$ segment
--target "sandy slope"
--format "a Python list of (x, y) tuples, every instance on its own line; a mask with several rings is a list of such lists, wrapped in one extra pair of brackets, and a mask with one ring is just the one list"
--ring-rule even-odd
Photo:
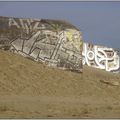
[(111, 84), (108, 84), (101, 82), (106, 80), (111, 82), (117, 81), (118, 84), (120, 81), (120, 75), (107, 72), (97, 69), (90, 68), (88, 67), (84, 67), (84, 72), (83, 74), (66, 71), (48, 67), (44, 65), (22, 57), (9, 52), (0, 50), (0, 118), (120, 118), (120, 85), (115, 86)]

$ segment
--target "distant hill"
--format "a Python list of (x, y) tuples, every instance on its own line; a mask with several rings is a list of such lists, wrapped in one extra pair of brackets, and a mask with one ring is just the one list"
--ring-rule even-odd
[(120, 75), (108, 72), (98, 69), (92, 68), (85, 66), (83, 72), (84, 73), (76, 73), (74, 72), (61, 70), (56, 68), (52, 68), (37, 62), (25, 58), (20, 55), (14, 54), (7, 51), (0, 50), (0, 118), (120, 118), (120, 84), (119, 86), (120, 79)]

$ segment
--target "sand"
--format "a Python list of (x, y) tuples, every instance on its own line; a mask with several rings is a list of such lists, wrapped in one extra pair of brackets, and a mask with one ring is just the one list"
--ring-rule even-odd
[(77, 73), (69, 71), (64, 71), (56, 68), (52, 68), (42, 64), (43, 63), (38, 63), (31, 60), (23, 57), (19, 55), (11, 53), (7, 51), (0, 50), (0, 118), (120, 118), (120, 74), (111, 73), (106, 71), (88, 67), (86, 65), (84, 68), (83, 73)]

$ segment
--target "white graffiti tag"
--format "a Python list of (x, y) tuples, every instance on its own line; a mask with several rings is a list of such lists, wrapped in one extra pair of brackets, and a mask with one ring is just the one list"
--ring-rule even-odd
[(84, 43), (83, 48), (83, 54), (82, 52), (83, 58), (83, 62), (84, 66), (86, 63), (86, 65), (98, 68), (103, 69), (107, 71), (115, 71), (119, 69), (119, 56), (117, 52), (118, 51), (113, 50), (115, 49), (99, 46), (86, 43)]

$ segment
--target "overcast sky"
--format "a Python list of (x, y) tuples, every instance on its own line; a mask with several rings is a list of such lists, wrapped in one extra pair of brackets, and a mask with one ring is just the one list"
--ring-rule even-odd
[(96, 44), (104, 45), (109, 47), (118, 48), (120, 49), (120, 1), (116, 2), (79, 2), (42, 2), (38, 1), (40, 2), (0, 2), (0, 16), (20, 17), (31, 18), (35, 18), (60, 19), (65, 20), (71, 23), (79, 28), (83, 33), (83, 37), (84, 41), (91, 43)]

